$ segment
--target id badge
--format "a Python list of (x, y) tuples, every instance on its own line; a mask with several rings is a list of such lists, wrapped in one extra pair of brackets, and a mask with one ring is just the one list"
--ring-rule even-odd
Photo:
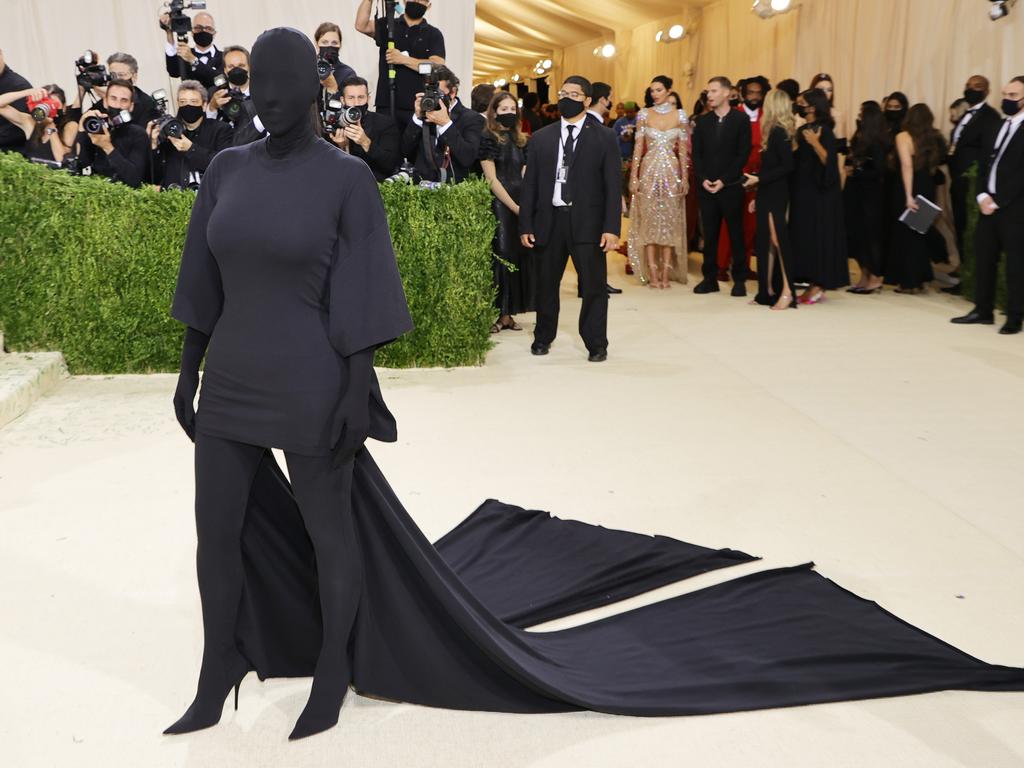
[(558, 168), (556, 175), (556, 183), (563, 184), (567, 183), (568, 179), (568, 166), (563, 165)]

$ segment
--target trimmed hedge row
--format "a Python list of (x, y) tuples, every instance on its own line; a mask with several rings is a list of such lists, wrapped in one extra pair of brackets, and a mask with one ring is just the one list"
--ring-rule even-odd
[[(0, 153), (0, 326), (11, 350), (61, 350), (73, 374), (173, 372), (178, 368), (183, 327), (168, 314), (194, 193), (181, 191), (135, 190), (97, 178), (80, 178), (43, 168), (11, 153)], [(472, 181), (434, 191), (392, 183), (381, 187), (415, 330), (377, 353), (377, 364), (390, 367), (482, 365), (491, 344), (488, 328), (494, 320), (491, 241), (495, 225), (486, 182)]]
[[(962, 294), (965, 298), (973, 299), (974, 293), (976, 261), (975, 252), (974, 233), (981, 215), (978, 207), (974, 202), (977, 193), (976, 188), (978, 169), (976, 163), (968, 172), (969, 183), (967, 197), (967, 227), (964, 240), (964, 251), (961, 255), (962, 262), (960, 270)], [(1005, 308), (1007, 295), (1005, 272), (1005, 257), (1000, 262), (998, 271), (996, 289), (996, 305), (1001, 308)]]

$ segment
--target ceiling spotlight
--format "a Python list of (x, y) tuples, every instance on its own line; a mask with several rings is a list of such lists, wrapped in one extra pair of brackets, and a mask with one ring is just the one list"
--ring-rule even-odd
[(792, 9), (793, 5), (792, 0), (754, 0), (752, 7), (752, 11), (762, 19), (767, 19), (779, 14), (784, 13)]
[(492, 83), (497, 88), (501, 88), (507, 85), (507, 80), (503, 78), (499, 78)]
[(552, 60), (550, 59), (546, 59), (541, 62), (541, 67), (546, 70), (546, 69), (550, 69), (552, 66)]
[(677, 24), (672, 26), (669, 30), (669, 37), (673, 40), (677, 40), (682, 38), (685, 32), (683, 25)]
[(771, 9), (777, 13), (781, 13), (786, 11), (790, 8), (791, 0), (771, 0), (770, 5)]
[(991, 0), (992, 4), (988, 13), (991, 20), (996, 21), (1007, 16), (1017, 0)]
[(616, 52), (616, 48), (614, 44), (608, 43), (601, 47), (600, 51), (600, 55), (605, 58), (610, 58), (614, 56)]
[(521, 76), (517, 73), (516, 73), (511, 77), (512, 81), (516, 83), (520, 82), (521, 78)]
[(656, 34), (655, 38), (656, 42), (660, 43), (663, 39), (665, 35), (665, 34), (664, 30), (659, 30)]

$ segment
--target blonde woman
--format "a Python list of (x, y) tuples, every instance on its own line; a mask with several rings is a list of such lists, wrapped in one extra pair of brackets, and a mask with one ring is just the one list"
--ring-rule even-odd
[(796, 130), (796, 122), (790, 97), (784, 91), (772, 90), (765, 100), (762, 127), (761, 168), (758, 176), (748, 175), (746, 186), (758, 185), (754, 205), (757, 214), (756, 247), (758, 279), (758, 292), (752, 303), (769, 305), (778, 310), (799, 306), (794, 300), (790, 278), (792, 263), (792, 252), (787, 221), (790, 177), (794, 169), (794, 137)]

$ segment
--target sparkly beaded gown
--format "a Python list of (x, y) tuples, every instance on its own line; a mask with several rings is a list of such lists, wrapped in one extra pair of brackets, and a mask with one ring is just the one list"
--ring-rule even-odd
[(683, 109), (677, 110), (678, 124), (664, 131), (650, 125), (650, 115), (658, 108), (642, 109), (638, 114), (633, 164), (638, 167), (638, 188), (632, 200), (628, 241), (629, 259), (635, 271), (646, 284), (650, 278), (645, 249), (647, 245), (668, 246), (674, 249), (669, 278), (682, 284), (687, 282), (686, 214), (685, 201), (687, 187), (689, 122)]

